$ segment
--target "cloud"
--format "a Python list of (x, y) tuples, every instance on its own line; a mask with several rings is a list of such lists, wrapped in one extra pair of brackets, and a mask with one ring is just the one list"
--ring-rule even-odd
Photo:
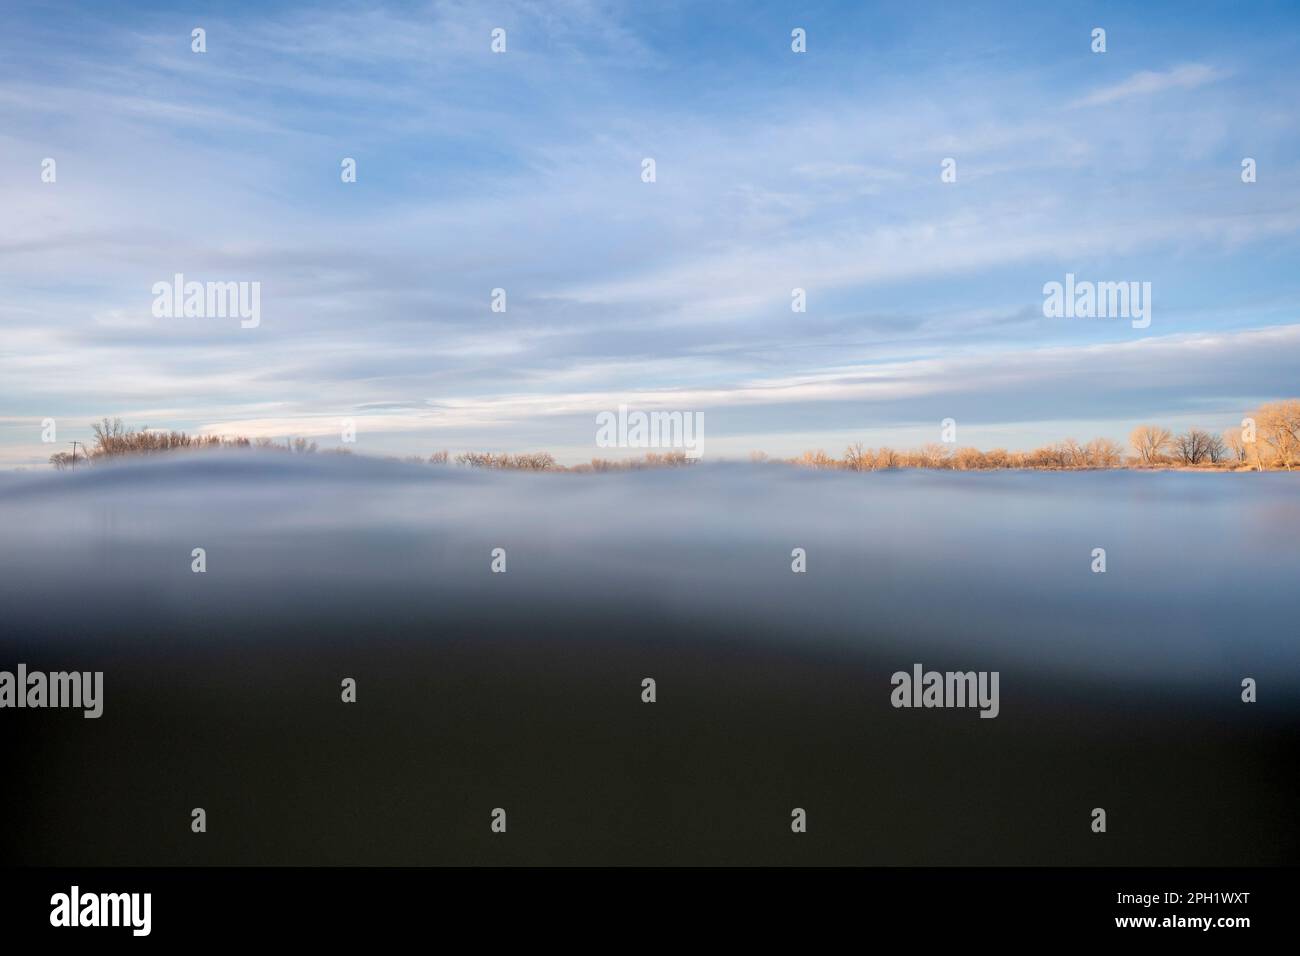
[(1139, 71), (1120, 83), (1104, 87), (1072, 102), (1071, 107), (1089, 107), (1109, 104), (1136, 97), (1153, 95), (1171, 90), (1185, 90), (1194, 89), (1219, 80), (1227, 76), (1227, 72), (1210, 65), (1193, 63), (1181, 65), (1165, 71)]
[[(1086, 414), (1095, 419), (1124, 421), (1149, 415), (1189, 413), (1208, 404), (1232, 407), (1238, 415), (1247, 410), (1235, 397), (1260, 389), (1280, 396), (1300, 375), (1300, 324), (1238, 332), (1185, 334), (1095, 345), (981, 352), (950, 357), (841, 366), (796, 374), (758, 376), (726, 387), (517, 392), (450, 401), (430, 399), (430, 407), (374, 410), (363, 404), (348, 412), (363, 432), (435, 433), (439, 430), (477, 429), (486, 441), (498, 437), (495, 431), (509, 426), (529, 446), (530, 427), (549, 419), (573, 419), (568, 441), (579, 446), (590, 430), (582, 420), (622, 405), (645, 410), (703, 411), (709, 416), (739, 409), (789, 409), (794, 406), (853, 406), (853, 420), (872, 428), (924, 420), (934, 407), (963, 420), (1024, 422)], [(339, 433), (339, 415), (303, 414), (228, 420), (203, 425), (202, 433), (278, 437), (289, 435), (327, 436)]]

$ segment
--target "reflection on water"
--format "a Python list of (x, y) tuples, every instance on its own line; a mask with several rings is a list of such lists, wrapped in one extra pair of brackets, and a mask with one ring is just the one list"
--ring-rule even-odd
[[(16, 851), (21, 862), (807, 862), (1266, 862), (1294, 856), (1296, 838), (1275, 833), (1293, 795), (1294, 706), (1300, 686), (1300, 475), (1098, 474), (821, 473), (745, 465), (591, 475), (484, 473), (333, 456), (210, 455), (0, 481), (0, 667), (104, 669), (106, 715), (96, 722), (54, 713), (0, 711), (0, 723), (34, 786), (6, 811), (33, 824)], [(893, 711), (888, 704), (891, 672), (926, 667), (1001, 671), (1001, 714)], [(1103, 848), (1087, 832), (1087, 811), (1109, 799), (1128, 823)], [(188, 840), (188, 808), (203, 805), (227, 826), (199, 846)], [(791, 807), (816, 803), (806, 841), (777, 841)], [(487, 841), (487, 810), (514, 801), (509, 847)], [(358, 704), (337, 701), (341, 676), (358, 679)], [(1242, 677), (1259, 681), (1259, 704), (1240, 703)], [(659, 681), (659, 702), (640, 703), (641, 677)], [(807, 574), (791, 573), (791, 549), (807, 551)], [(492, 549), (505, 549), (507, 573), (491, 573)], [(1092, 573), (1093, 549), (1106, 549), (1106, 574)], [(207, 573), (192, 573), (193, 549), (205, 549)]]

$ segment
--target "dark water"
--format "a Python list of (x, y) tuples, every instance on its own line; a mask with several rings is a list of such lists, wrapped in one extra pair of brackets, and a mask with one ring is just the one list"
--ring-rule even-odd
[[(94, 721), (68, 710), (0, 710), (4, 862), (52, 864), (493, 864), (497, 863), (1242, 864), (1300, 862), (1297, 787), (1300, 782), (1300, 475), (823, 473), (743, 466), (587, 476), (495, 474), (326, 457), (210, 456), (0, 481), (0, 670), (103, 670), (104, 716)], [(893, 709), (890, 675), (920, 662), (928, 669), (999, 671), (1000, 716), (981, 720), (974, 709)], [(1107, 809), (1108, 833), (1091, 833), (1091, 808)], [(208, 833), (190, 832), (191, 808), (207, 810)], [(808, 833), (790, 833), (793, 807), (808, 811)], [(491, 550), (506, 548), (508, 573), (490, 573)], [(357, 680), (358, 703), (340, 702), (342, 678)], [(808, 573), (791, 573), (793, 547), (807, 550)], [(1242, 678), (1258, 681), (1258, 703), (1241, 702)], [(507, 834), (489, 831), (494, 807), (507, 810)], [(657, 680), (657, 703), (641, 703), (642, 678)], [(206, 549), (207, 573), (191, 572), (192, 549)], [(1106, 548), (1107, 573), (1090, 571), (1095, 547)]]

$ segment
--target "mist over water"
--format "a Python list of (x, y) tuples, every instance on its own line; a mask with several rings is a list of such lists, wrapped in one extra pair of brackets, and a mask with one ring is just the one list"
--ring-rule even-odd
[[(179, 635), (215, 614), (266, 628), (328, 610), (359, 618), (435, 607), (439, 615), (490, 615), (507, 604), (564, 605), (617, 639), (618, 622), (639, 613), (661, 614), (730, 638), (780, 640), (801, 652), (834, 653), (821, 645), (840, 642), (903, 654), (922, 641), (966, 661), (993, 654), (1075, 674), (1136, 679), (1171, 688), (1252, 666), (1297, 689), (1300, 649), (1293, 632), (1300, 604), (1300, 476), (1102, 473), (817, 473), (779, 467), (722, 466), (595, 475), (535, 475), (414, 466), (336, 457), (210, 455), (130, 464), (9, 482), (0, 491), (4, 598), (12, 619), (72, 642), (112, 623), (109, 615), (166, 616)], [(508, 551), (508, 574), (489, 574), (490, 552), (498, 546)], [(192, 574), (190, 552), (206, 549), (210, 573)], [(808, 551), (808, 574), (791, 573), (793, 547)], [(1090, 572), (1094, 547), (1107, 548), (1108, 573)]]
[[(6, 819), (24, 821), (6, 858), (22, 863), (780, 863), (1257, 863), (1296, 858), (1295, 829), (1281, 826), (1293, 807), (1300, 671), (1300, 474), (825, 472), (743, 465), (587, 475), (495, 473), (333, 456), (207, 454), (0, 480), (0, 669), (104, 670), (104, 717), (53, 711), (0, 711), (0, 736), (25, 786), (7, 793)], [(1001, 671), (1001, 715), (982, 721), (974, 710), (897, 710), (889, 705), (892, 672), (926, 669)], [(1087, 831), (1090, 808), (1105, 806), (1117, 824), (1102, 838)], [(508, 840), (488, 833), (489, 810), (510, 810)], [(789, 811), (806, 806), (810, 832), (791, 842)], [(207, 808), (211, 833), (189, 833), (189, 808)], [(341, 678), (358, 680), (358, 703), (339, 702)], [(1241, 703), (1240, 681), (1257, 679), (1260, 702)], [(659, 701), (640, 702), (640, 680), (656, 678)], [(490, 573), (492, 549), (505, 548), (508, 572)], [(1091, 573), (1092, 549), (1106, 548), (1107, 573)], [(791, 573), (794, 547), (807, 551), (808, 573)], [(207, 573), (191, 572), (192, 549), (206, 549)]]

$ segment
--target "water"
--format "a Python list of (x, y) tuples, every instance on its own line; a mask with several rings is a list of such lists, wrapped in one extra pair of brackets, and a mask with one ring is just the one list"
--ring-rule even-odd
[[(8, 786), (6, 862), (64, 864), (278, 863), (1027, 863), (1242, 864), (1297, 861), (1300, 839), (1292, 825), (1300, 706), (1300, 475), (1151, 473), (821, 473), (774, 467), (727, 466), (593, 475), (487, 473), (339, 457), (212, 454), (0, 481), (0, 669), (104, 670), (104, 717), (90, 721), (71, 711), (0, 710)], [(893, 709), (890, 676), (919, 662), (928, 669), (1000, 671), (1000, 715), (992, 721), (962, 709)], [(808, 834), (789, 833), (791, 808), (808, 810)], [(190, 833), (190, 808), (207, 809), (209, 833)], [(1108, 809), (1109, 833), (1089, 831), (1091, 808)], [(508, 835), (489, 832), (492, 808), (508, 810)], [(358, 703), (339, 701), (342, 678), (357, 680)], [(1259, 702), (1241, 703), (1242, 678), (1258, 681)], [(658, 702), (641, 703), (642, 678), (656, 679)], [(790, 572), (794, 547), (806, 549), (808, 573)], [(507, 573), (491, 573), (492, 549), (506, 549)], [(1107, 573), (1092, 574), (1093, 548), (1106, 548)], [(193, 548), (206, 550), (207, 573), (192, 573)]]

